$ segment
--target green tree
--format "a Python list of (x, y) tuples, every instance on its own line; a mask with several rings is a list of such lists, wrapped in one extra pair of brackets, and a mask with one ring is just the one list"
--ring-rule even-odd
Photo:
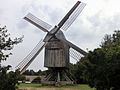
[(11, 55), (13, 54), (9, 52), (9, 51), (13, 49), (14, 45), (18, 44), (18, 43), (22, 42), (22, 38), (18, 38), (12, 39), (10, 37), (10, 33), (9, 35), (7, 28), (6, 30), (6, 26), (5, 26), (1, 28), (0, 26), (0, 90), (15, 90), (15, 86), (16, 86), (18, 80), (19, 72), (18, 71), (14, 72), (12, 71), (8, 73), (7, 71), (8, 71), (11, 66), (10, 65), (3, 67), (1, 65), (1, 61), (3, 61), (7, 60), (7, 58)]
[(104, 37), (104, 41), (102, 42), (101, 47), (89, 52), (88, 55), (81, 60), (82, 65), (84, 68), (82, 75), (83, 77), (88, 83), (91, 87), (95, 87), (98, 90), (120, 90), (120, 84), (119, 86), (120, 76), (120, 31), (115, 31), (113, 35), (107, 35)]
[(75, 64), (70, 63), (69, 67), (69, 71), (72, 77), (72, 79), (76, 80), (75, 81), (75, 83), (80, 84), (86, 83), (83, 79), (82, 74), (84, 67), (83, 67), (81, 62), (78, 62)]

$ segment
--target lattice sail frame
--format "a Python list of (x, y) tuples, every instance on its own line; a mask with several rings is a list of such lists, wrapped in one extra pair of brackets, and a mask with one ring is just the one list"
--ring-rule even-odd
[(64, 24), (61, 28), (61, 29), (66, 31), (76, 19), (82, 11), (86, 5), (85, 3), (81, 2), (71, 15), (69, 18)]

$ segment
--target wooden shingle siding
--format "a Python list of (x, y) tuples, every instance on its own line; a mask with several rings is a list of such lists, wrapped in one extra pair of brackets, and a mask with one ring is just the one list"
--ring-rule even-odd
[(53, 38), (51, 41), (49, 41), (45, 48), (45, 59), (44, 66), (47, 67), (68, 67), (69, 59), (69, 47), (60, 41), (56, 39)]

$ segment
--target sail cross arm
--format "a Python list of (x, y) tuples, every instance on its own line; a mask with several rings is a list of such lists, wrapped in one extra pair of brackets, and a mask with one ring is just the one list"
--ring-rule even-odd
[(66, 31), (76, 19), (82, 11), (86, 5), (85, 3), (81, 2), (73, 12), (69, 17), (62, 27), (61, 28), (61, 29)]
[(41, 20), (32, 14), (30, 13), (29, 13), (23, 18), (26, 20), (31, 23), (45, 32), (49, 32), (48, 31), (52, 26), (49, 24)]
[(47, 43), (47, 42), (40, 41), (32, 51), (24, 58), (22, 62), (20, 62), (16, 68), (17, 69), (19, 69), (21, 74), (22, 74), (33, 61), (41, 51), (45, 46)]
[(63, 38), (60, 38), (57, 34), (56, 37), (69, 46), (77, 51), (83, 55), (87, 55), (87, 52), (83, 50), (69, 41)]

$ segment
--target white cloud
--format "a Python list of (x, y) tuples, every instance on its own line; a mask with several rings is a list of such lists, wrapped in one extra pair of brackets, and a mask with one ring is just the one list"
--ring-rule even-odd
[[(44, 37), (46, 33), (43, 32), (28, 22), (27, 22), (22, 18), (29, 12), (30, 12), (39, 18), (43, 20), (52, 25), (58, 24), (58, 23), (76, 2), (78, 0), (49, 0), (51, 1), (45, 0), (2, 0), (0, 4), (0, 24), (5, 25), (7, 26), (9, 31), (13, 37), (24, 35), (25, 37), (23, 43), (22, 43), (15, 48), (13, 52), (13, 55), (6, 63), (12, 64), (13, 68), (14, 67), (32, 50), (39, 41), (40, 39)], [(66, 34), (66, 38), (78, 46), (85, 50), (87, 48), (90, 50), (92, 50), (100, 45), (102, 39), (104, 35), (108, 33), (108, 34), (112, 33), (115, 29), (119, 29), (120, 23), (119, 25), (120, 17), (120, 11), (119, 13), (120, 4), (119, 6), (120, 1), (118, 0), (117, 1), (113, 0), (82, 0), (83, 3), (84, 1), (87, 5), (86, 6), (80, 15), (68, 30), (63, 32)], [(31, 66), (31, 68), (39, 69), (39, 67), (43, 69), (43, 57), (38, 56), (35, 61)], [(38, 61), (42, 63), (37, 64)], [(43, 54), (44, 53), (40, 54), (43, 55)]]

